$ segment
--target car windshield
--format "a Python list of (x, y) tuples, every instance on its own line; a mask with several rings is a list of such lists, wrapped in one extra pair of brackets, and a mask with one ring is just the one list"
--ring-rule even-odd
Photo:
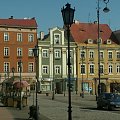
[(114, 98), (116, 96), (113, 94), (105, 94), (105, 98), (108, 99)]
[(108, 99), (119, 99), (120, 101), (120, 95), (114, 94), (105, 94), (105, 98)]

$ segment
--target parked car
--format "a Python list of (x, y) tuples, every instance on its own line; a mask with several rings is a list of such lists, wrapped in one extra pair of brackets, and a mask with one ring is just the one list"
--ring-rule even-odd
[(102, 94), (98, 95), (97, 102), (97, 107), (98, 109), (107, 108), (109, 110), (113, 110), (115, 108), (120, 107), (120, 95), (113, 93), (100, 93)]

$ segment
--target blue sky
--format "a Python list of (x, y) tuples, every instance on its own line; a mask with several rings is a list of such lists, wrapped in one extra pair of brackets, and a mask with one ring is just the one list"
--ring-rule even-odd
[[(71, 7), (75, 8), (75, 19), (80, 21), (81, 22), (93, 22), (97, 20), (97, 14), (96, 10), (97, 6), (97, 0), (0, 0), (1, 7), (0, 8), (0, 18), (9, 18), (10, 16), (14, 16), (14, 18), (23, 18), (27, 17), (30, 18), (35, 17), (37, 21), (38, 25), (38, 32), (40, 31), (44, 31), (46, 35), (48, 33), (48, 29), (56, 26), (61, 27), (63, 26), (63, 23), (61, 13), (61, 9), (67, 2), (71, 4)], [(108, 7), (109, 7), (111, 11), (109, 13), (105, 13), (101, 10), (105, 7), (105, 3), (104, 5), (103, 0), (100, 0), (100, 23), (104, 23), (109, 24), (110, 27), (113, 31), (116, 30), (120, 29), (120, 0), (110, 0)]]

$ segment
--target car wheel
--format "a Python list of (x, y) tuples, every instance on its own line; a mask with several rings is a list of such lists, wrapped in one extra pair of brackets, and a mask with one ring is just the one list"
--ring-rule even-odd
[(100, 110), (102, 109), (102, 105), (101, 107), (98, 103), (97, 105), (97, 109)]
[(109, 110), (113, 110), (114, 108), (114, 106), (108, 105), (107, 106), (108, 111)]

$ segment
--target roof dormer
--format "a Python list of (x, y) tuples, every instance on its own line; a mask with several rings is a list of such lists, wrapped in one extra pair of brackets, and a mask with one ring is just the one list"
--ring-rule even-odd
[(109, 39), (107, 39), (107, 44), (111, 44), (111, 40)]
[(92, 39), (88, 39), (88, 44), (92, 44), (93, 42), (93, 40)]

